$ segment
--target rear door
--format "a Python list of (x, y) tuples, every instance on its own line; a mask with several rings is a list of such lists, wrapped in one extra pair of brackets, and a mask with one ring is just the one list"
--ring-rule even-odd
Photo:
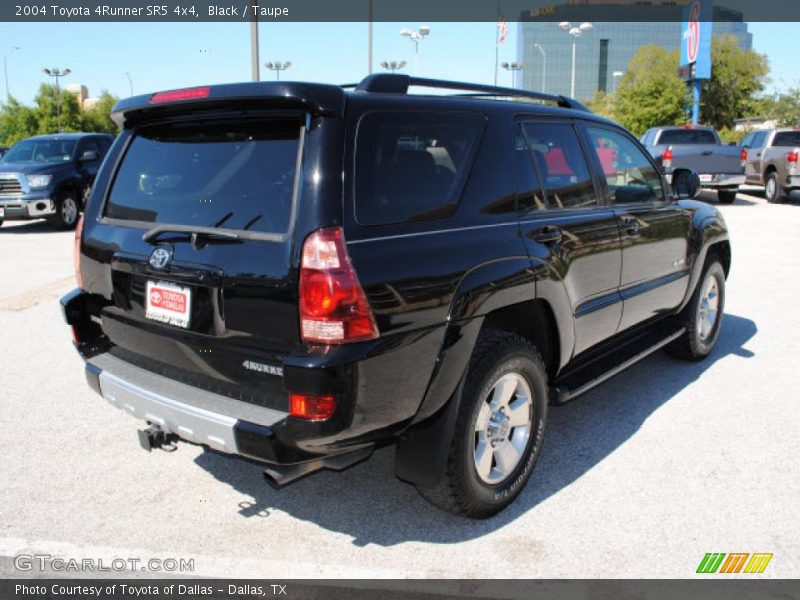
[(620, 292), (623, 302), (623, 312), (619, 331), (674, 309), (681, 302), (687, 289), (689, 272), (686, 261), (692, 217), (667, 196), (666, 189), (659, 171), (644, 149), (639, 146), (632, 136), (620, 129), (600, 124), (584, 123), (586, 140), (591, 147), (595, 166), (603, 175), (603, 186), (606, 197), (619, 223), (622, 240), (622, 262)]
[(306, 130), (302, 114), (267, 116), (213, 116), (177, 119), (147, 124), (123, 133), (123, 149), (103, 204), (86, 226), (82, 263), (85, 288), (103, 298), (102, 327), (112, 343), (111, 352), (142, 367), (215, 391), (268, 404), (281, 401), (280, 356), (298, 343), (296, 260), (293, 244), (299, 170)]
[(602, 204), (597, 182), (594, 178), (573, 120), (531, 120), (521, 123), (528, 145), (528, 155), (517, 153), (517, 176), (522, 185), (520, 192), (520, 226), (530, 257), (548, 262), (564, 283), (575, 320), (575, 355), (613, 335), (617, 330), (622, 311), (619, 284), (621, 264), (620, 236), (615, 213)]

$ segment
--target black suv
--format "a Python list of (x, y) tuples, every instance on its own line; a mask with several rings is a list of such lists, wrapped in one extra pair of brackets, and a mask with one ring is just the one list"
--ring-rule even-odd
[(18, 142), (5, 152), (0, 163), (0, 225), (6, 220), (28, 220), (46, 218), (51, 225), (60, 229), (71, 229), (75, 227), (103, 159), (113, 142), (113, 136), (104, 134), (68, 133), (63, 134), (36, 136)]
[[(322, 468), (341, 470), (367, 458), (376, 447), (396, 443), (395, 472), (435, 504), (462, 515), (484, 518), (504, 508), (520, 493), (540, 453), (549, 403), (563, 403), (583, 393), (661, 347), (692, 361), (708, 356), (719, 334), (731, 256), (726, 226), (719, 212), (709, 204), (672, 197), (660, 170), (636, 139), (618, 125), (594, 115), (571, 98), (381, 73), (352, 86), (282, 82), (225, 85), (178, 90), (122, 100), (113, 113), (122, 130), (99, 174), (76, 243), (79, 288), (62, 299), (64, 314), (86, 366), (88, 384), (112, 404), (149, 424), (138, 436), (146, 449), (182, 440), (264, 462), (267, 481), (278, 487)], [(450, 96), (407, 94), (409, 86), (453, 89)]]

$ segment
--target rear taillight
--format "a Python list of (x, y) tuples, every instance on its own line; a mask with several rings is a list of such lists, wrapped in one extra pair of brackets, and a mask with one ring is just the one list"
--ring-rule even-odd
[(81, 214), (76, 225), (73, 247), (73, 258), (76, 281), (79, 288), (83, 289), (83, 279), (80, 264), (80, 246), (84, 223), (84, 218)]
[(741, 161), (741, 167), (745, 168), (748, 155), (748, 154), (746, 149), (741, 149), (740, 155)]
[(290, 416), (296, 418), (308, 420), (326, 420), (332, 416), (336, 407), (336, 401), (334, 396), (330, 395), (312, 395), (291, 393), (289, 397), (290, 411)]
[(798, 161), (798, 155), (800, 154), (800, 150), (796, 148), (792, 151), (788, 153), (786, 158), (787, 162), (792, 163), (797, 163)]
[(342, 228), (319, 229), (307, 237), (303, 247), (299, 283), (299, 305), (301, 336), (304, 341), (334, 344), (374, 339), (379, 336), (377, 326), (363, 290), (358, 280), (348, 255)]
[(156, 93), (150, 98), (149, 103), (154, 104), (169, 102), (182, 101), (190, 100), (209, 97), (210, 88), (206, 86), (203, 87), (189, 88)]
[(673, 156), (673, 151), (671, 146), (663, 152), (662, 157), (662, 164), (664, 168), (671, 168), (671, 163)]

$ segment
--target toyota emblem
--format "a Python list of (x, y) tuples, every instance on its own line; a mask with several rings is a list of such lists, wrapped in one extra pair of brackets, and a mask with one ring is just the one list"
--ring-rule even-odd
[(171, 248), (161, 246), (154, 249), (149, 258), (149, 265), (155, 269), (165, 269), (171, 261), (173, 252)]

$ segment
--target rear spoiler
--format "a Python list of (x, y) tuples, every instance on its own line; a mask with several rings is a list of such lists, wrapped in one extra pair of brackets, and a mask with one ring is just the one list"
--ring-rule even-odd
[(343, 117), (346, 98), (346, 92), (339, 86), (334, 85), (287, 82), (253, 82), (188, 88), (132, 97), (121, 100), (113, 108), (111, 117), (120, 128), (128, 127), (136, 122), (173, 114), (210, 110), (233, 105), (243, 109), (266, 108), (287, 108), (300, 109), (315, 114), (337, 117)]

